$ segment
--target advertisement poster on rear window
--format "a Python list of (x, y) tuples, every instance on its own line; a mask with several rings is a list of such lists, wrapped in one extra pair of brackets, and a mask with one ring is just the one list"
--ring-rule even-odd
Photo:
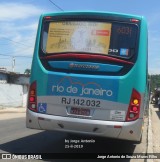
[(110, 41), (111, 27), (111, 23), (94, 22), (74, 21), (66, 21), (64, 22), (52, 22), (49, 24), (49, 28), (47, 41), (46, 52), (49, 53), (73, 52), (81, 52), (96, 53), (107, 54), (109, 49)]

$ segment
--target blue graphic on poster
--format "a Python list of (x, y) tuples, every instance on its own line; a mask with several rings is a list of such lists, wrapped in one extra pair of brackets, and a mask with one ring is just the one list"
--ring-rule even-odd
[(123, 56), (128, 56), (129, 50), (125, 48), (121, 48), (120, 51), (120, 55)]

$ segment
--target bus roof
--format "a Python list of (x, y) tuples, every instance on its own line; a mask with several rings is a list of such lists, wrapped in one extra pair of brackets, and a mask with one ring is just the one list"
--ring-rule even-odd
[(143, 16), (134, 15), (130, 14), (121, 13), (111, 12), (95, 11), (65, 11), (63, 12), (55, 12), (45, 13), (41, 15), (42, 17), (49, 16), (53, 16), (68, 15), (96, 15), (103, 16), (101, 15), (108, 16), (112, 16), (117, 17), (115, 16), (119, 17), (128, 18), (133, 18), (138, 19), (140, 20), (144, 18)]

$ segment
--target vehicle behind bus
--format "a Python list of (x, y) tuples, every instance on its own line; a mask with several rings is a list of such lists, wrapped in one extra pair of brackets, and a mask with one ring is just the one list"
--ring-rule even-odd
[(28, 128), (48, 130), (54, 130), (94, 135), (135, 141), (139, 141), (141, 137), (144, 118), (144, 110), (146, 106), (147, 96), (147, 25), (144, 17), (131, 15), (113, 13), (91, 12), (63, 12), (61, 13), (53, 13), (45, 14), (40, 17), (31, 71), (30, 88), (28, 98), (27, 113), (26, 124)]

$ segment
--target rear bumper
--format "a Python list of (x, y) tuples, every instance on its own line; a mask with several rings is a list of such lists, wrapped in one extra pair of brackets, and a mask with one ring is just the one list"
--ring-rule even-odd
[(119, 122), (95, 120), (87, 119), (83, 119), (70, 117), (66, 117), (50, 115), (42, 114), (33, 112), (27, 109), (26, 120), (26, 126), (29, 128), (47, 130), (54, 130), (70, 132), (85, 134), (101, 136), (106, 137), (121, 139), (127, 140), (138, 141), (140, 140), (142, 130), (142, 126), (143, 122), (141, 118), (135, 121), (129, 122)]

